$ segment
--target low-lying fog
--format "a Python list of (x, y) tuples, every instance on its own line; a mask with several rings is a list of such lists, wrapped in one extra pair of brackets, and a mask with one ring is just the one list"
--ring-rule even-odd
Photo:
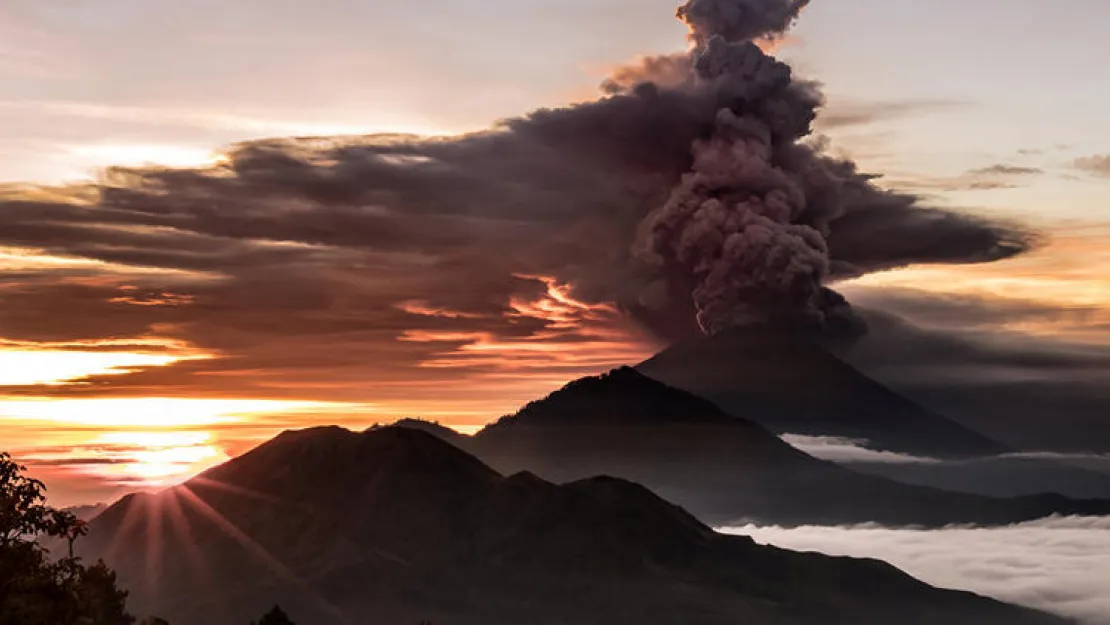
[(1110, 518), (1089, 518), (1070, 517), (1049, 519), (1001, 528), (955, 527), (937, 530), (893, 529), (876, 526), (835, 527), (808, 526), (796, 528), (751, 525), (721, 528), (723, 532), (750, 536), (758, 542), (797, 550), (882, 559), (933, 585), (976, 592), (1005, 601), (1079, 619), (1085, 625), (1110, 625)]

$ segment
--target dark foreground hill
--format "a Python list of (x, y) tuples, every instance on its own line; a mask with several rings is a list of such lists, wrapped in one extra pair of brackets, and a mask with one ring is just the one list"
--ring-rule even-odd
[(387, 427), (359, 434), (333, 428), (288, 433), (177, 488), (158, 495), (127, 497), (96, 518), (83, 548), (85, 557), (104, 557), (131, 589), (134, 611), (164, 614), (176, 625), (239, 625), (278, 600), (298, 622), (318, 624), (435, 625), (600, 625), (605, 624), (672, 625), (1055, 625), (1062, 620), (969, 594), (932, 588), (881, 562), (796, 553), (714, 533), (691, 516), (636, 485), (611, 478), (597, 478), (556, 486), (525, 473), (506, 479), (467, 454), (423, 431)]
[(527, 470), (559, 483), (601, 474), (616, 476), (640, 483), (713, 525), (748, 520), (785, 524), (831, 524), (876, 522), (893, 525), (940, 526), (957, 523), (1003, 525), (1041, 518), (1054, 514), (1110, 514), (1110, 501), (1076, 501), (1054, 494), (1005, 499), (904, 484), (879, 477), (860, 474), (802, 453), (755, 423), (729, 415), (708, 400), (669, 387), (626, 367), (599, 377), (581, 379), (482, 430), (472, 438), (455, 437), (451, 439), (503, 473)]
[(961, 458), (1004, 454), (1013, 450), (913, 402), (872, 380), (805, 336), (774, 328), (742, 328), (684, 342), (671, 347), (636, 367), (641, 373), (668, 385), (708, 398), (730, 413), (755, 421), (777, 434), (832, 436), (864, 440), (877, 449), (937, 458)]

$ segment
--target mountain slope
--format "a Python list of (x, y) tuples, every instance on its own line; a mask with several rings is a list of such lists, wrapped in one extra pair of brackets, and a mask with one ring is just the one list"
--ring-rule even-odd
[(881, 562), (796, 553), (714, 533), (691, 516), (636, 485), (612, 478), (597, 478), (556, 486), (524, 473), (506, 479), (463, 452), (425, 432), (400, 428), (382, 428), (358, 434), (330, 428), (287, 434), (184, 485), (158, 495), (126, 497), (94, 520), (80, 551), (86, 558), (103, 557), (132, 591), (135, 610), (163, 614), (176, 625), (238, 624), (278, 600), (298, 621), (322, 624), (412, 625), (423, 620), (445, 625), (542, 625), (634, 623), (645, 625), (731, 625), (739, 622), (786, 625), (1058, 625), (1059, 619), (964, 593), (934, 589)]
[(878, 522), (887, 524), (941, 526), (954, 523), (1007, 524), (1058, 514), (1110, 514), (1110, 501), (1076, 501), (1054, 495), (1000, 499), (897, 483), (880, 477), (862, 475), (798, 451), (755, 423), (729, 415), (706, 399), (664, 385), (626, 367), (603, 376), (577, 381), (479, 432), (470, 440), (456, 441), (504, 474), (527, 469), (551, 481), (564, 482), (599, 474), (612, 475), (638, 482), (711, 523), (731, 523), (745, 519), (782, 524), (832, 524)]
[(864, 440), (877, 449), (941, 458), (995, 455), (1013, 450), (904, 398), (867, 377), (805, 337), (774, 328), (742, 328), (681, 343), (671, 347), (636, 367), (642, 373), (668, 385), (706, 397), (731, 413), (754, 421), (779, 434), (844, 437)]

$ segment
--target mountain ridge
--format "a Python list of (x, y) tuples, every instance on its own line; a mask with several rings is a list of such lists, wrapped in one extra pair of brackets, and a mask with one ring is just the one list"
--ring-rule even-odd
[(753, 520), (784, 525), (878, 523), (938, 527), (953, 524), (1007, 525), (1057, 514), (1110, 514), (1110, 501), (1069, 499), (1052, 493), (1013, 498), (995, 498), (898, 483), (882, 477), (858, 473), (832, 463), (810, 457), (752, 421), (729, 414), (705, 398), (660, 383), (627, 366), (607, 374), (575, 381), (470, 436), (450, 439), (504, 474), (528, 469), (553, 482), (571, 481), (595, 474), (614, 475), (641, 483), (714, 525)]
[(92, 521), (79, 555), (103, 559), (118, 570), (139, 609), (168, 616), (175, 625), (231, 625), (279, 600), (297, 620), (329, 625), (364, 623), (407, 625), (423, 620), (450, 625), (492, 625), (636, 622), (648, 625), (730, 625), (739, 621), (775, 625), (885, 625), (894, 620), (911, 625), (1062, 625), (1064, 620), (965, 593), (934, 589), (881, 562), (798, 553), (755, 544), (750, 538), (721, 536), (678, 507), (625, 480), (600, 476), (556, 486), (524, 472), (505, 478), (456, 447), (424, 431), (386, 427), (358, 433), (319, 429), (285, 435), (161, 494), (126, 498)]
[(805, 335), (773, 327), (735, 329), (675, 344), (636, 366), (637, 371), (666, 384), (710, 399), (729, 413), (755, 421), (775, 433), (853, 438), (864, 440), (874, 449), (938, 458), (961, 458), (996, 455), (1014, 451), (1009, 447), (916, 404), (859, 372)]

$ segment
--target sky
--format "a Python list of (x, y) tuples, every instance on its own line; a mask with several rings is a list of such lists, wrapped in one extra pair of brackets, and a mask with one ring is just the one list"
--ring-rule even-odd
[[(274, 138), (392, 133), (445, 136), (476, 132), (533, 110), (594, 100), (605, 77), (638, 56), (677, 53), (688, 45), (672, 0), (429, 0), (416, 12), (410, 5), (339, 0), (198, 0), (182, 3), (135, 0), (9, 0), (0, 5), (0, 220), (19, 225), (0, 239), (0, 442), (50, 482), (58, 502), (107, 500), (128, 489), (172, 483), (229, 457), (280, 429), (330, 421), (356, 427), (415, 415), (471, 430), (572, 379), (645, 358), (665, 343), (592, 289), (589, 260), (552, 270), (551, 254), (592, 256), (608, 225), (590, 220), (542, 222), (549, 234), (529, 245), (524, 228), (423, 188), (424, 201), (455, 202), (466, 217), (418, 211), (424, 219), (389, 223), (354, 249), (343, 239), (386, 198), (356, 206), (343, 198), (323, 217), (302, 197), (283, 202), (281, 223), (260, 225), (268, 196), (243, 198), (168, 176), (135, 174), (153, 165), (217, 172), (229, 163), (241, 180), (280, 155), (339, 170), (359, 139), (240, 144)], [(994, 332), (1074, 345), (1110, 346), (1110, 157), (1105, 25), (1110, 6), (1094, 0), (935, 0), (927, 4), (884, 0), (815, 0), (776, 51), (804, 78), (820, 81), (827, 103), (816, 125), (832, 150), (883, 176), (880, 186), (922, 196), (930, 204), (1022, 224), (1038, 235), (1032, 251), (999, 263), (918, 265), (870, 274), (837, 287), (850, 298), (946, 332)], [(82, 208), (92, 193), (108, 190), (122, 202), (150, 202), (149, 220), (127, 224)], [(507, 179), (500, 196), (515, 194), (512, 154), (489, 166)], [(567, 176), (540, 190), (557, 218)], [(184, 206), (202, 228), (188, 229), (170, 213)], [(420, 244), (399, 244), (419, 229)]]

